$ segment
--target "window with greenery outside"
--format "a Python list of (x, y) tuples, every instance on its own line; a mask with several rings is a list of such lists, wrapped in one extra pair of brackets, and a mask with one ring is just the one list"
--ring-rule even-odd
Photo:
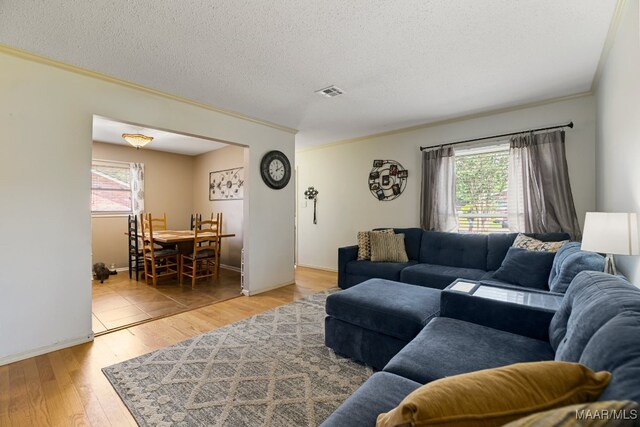
[(456, 150), (456, 196), (459, 233), (471, 233), (509, 232), (507, 212), (508, 164), (508, 146), (503, 145), (480, 149)]

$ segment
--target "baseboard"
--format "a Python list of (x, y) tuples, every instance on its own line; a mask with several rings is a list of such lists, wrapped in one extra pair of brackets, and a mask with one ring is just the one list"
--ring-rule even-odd
[(294, 282), (288, 282), (270, 287), (269, 288), (261, 289), (256, 291), (252, 291), (245, 289), (242, 290), (242, 294), (246, 296), (253, 296), (276, 289), (286, 286), (287, 286), (295, 284), (295, 280)]
[(302, 264), (298, 263), (297, 266), (299, 267), (315, 269), (320, 270), (337, 273), (339, 271), (336, 269), (326, 267), (311, 265), (306, 264)]
[(20, 361), (26, 359), (66, 348), (93, 341), (94, 337), (94, 333), (92, 331), (89, 335), (73, 339), (63, 341), (29, 351), (0, 358), (0, 366)]
[(228, 265), (224, 264), (220, 264), (220, 268), (237, 272), (241, 272), (241, 269), (238, 267)]

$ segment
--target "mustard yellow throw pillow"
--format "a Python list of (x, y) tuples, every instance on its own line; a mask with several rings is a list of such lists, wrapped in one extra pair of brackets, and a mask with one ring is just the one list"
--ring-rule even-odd
[(521, 363), (493, 369), (489, 369), (445, 378), (428, 383), (411, 393), (395, 408), (389, 412), (380, 414), (377, 419), (376, 427), (425, 426), (469, 427), (499, 426), (530, 414), (568, 405), (595, 401), (600, 395), (609, 382), (611, 374), (605, 371), (595, 373), (581, 364), (566, 362), (546, 361), (542, 362)]

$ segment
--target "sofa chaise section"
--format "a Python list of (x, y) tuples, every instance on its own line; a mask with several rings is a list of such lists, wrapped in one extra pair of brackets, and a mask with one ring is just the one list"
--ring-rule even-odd
[(384, 367), (389, 360), (419, 333), (430, 320), (439, 314), (440, 298), (440, 290), (420, 287), (381, 279), (372, 279), (356, 286), (328, 296), (326, 304), (325, 335), (325, 344), (339, 354), (345, 355), (378, 369)]

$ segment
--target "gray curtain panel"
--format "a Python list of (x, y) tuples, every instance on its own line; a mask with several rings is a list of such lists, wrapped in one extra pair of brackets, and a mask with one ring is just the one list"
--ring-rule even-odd
[(514, 136), (510, 140), (509, 188), (508, 192), (509, 198), (508, 206), (510, 227), (515, 231), (530, 232), (568, 232), (574, 240), (581, 240), (581, 233), (575, 209), (569, 178), (565, 152), (565, 132), (558, 130), (536, 134), (531, 133)]
[(422, 151), (422, 184), (420, 212), (421, 227), (428, 230), (446, 231), (450, 232), (457, 231), (458, 225), (456, 213), (455, 178), (455, 162), (454, 151), (451, 146)]

